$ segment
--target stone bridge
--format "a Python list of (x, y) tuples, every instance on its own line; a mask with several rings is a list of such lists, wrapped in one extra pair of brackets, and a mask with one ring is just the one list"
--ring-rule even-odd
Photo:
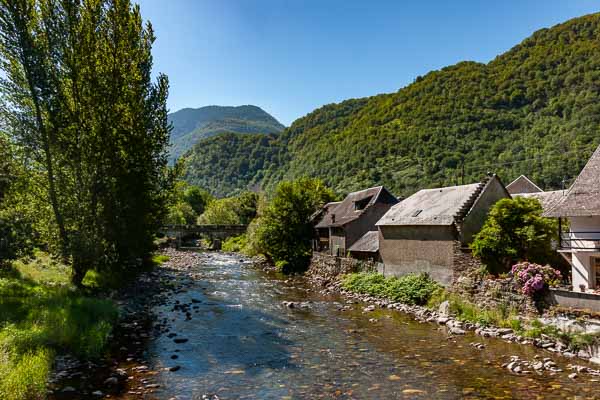
[(221, 241), (233, 236), (238, 236), (245, 233), (247, 229), (247, 225), (166, 225), (159, 231), (168, 237), (176, 239), (178, 244), (182, 241), (180, 240), (191, 237), (206, 238), (213, 242), (216, 240)]

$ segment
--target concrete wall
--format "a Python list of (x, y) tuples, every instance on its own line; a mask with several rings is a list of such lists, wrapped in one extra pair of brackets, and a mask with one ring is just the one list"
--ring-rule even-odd
[(494, 176), (488, 183), (473, 206), (471, 210), (463, 222), (461, 228), (461, 240), (464, 244), (468, 244), (472, 242), (473, 238), (481, 229), (486, 221), (489, 210), (496, 202), (504, 198), (509, 198), (509, 195), (500, 181)]
[(592, 217), (573, 217), (569, 218), (570, 224), (570, 240), (566, 242), (572, 247), (577, 248), (572, 250), (572, 278), (573, 288), (576, 292), (580, 290), (580, 285), (582, 285), (587, 289), (593, 289), (597, 287), (597, 280), (594, 261), (594, 257), (600, 257), (600, 250), (595, 252), (585, 249), (596, 249), (600, 248), (600, 222), (600, 216), (594, 216)]
[(382, 272), (387, 276), (399, 276), (411, 273), (426, 272), (434, 279), (444, 285), (450, 285), (454, 277), (454, 260), (456, 233), (453, 226), (380, 226), (380, 254), (384, 267)]
[(550, 289), (550, 297), (553, 303), (561, 306), (585, 310), (591, 310), (596, 312), (600, 312), (600, 295), (597, 295), (589, 293), (583, 293), (575, 291), (571, 291), (560, 289)]

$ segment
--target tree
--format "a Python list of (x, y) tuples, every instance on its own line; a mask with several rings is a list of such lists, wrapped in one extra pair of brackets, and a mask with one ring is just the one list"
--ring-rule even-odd
[(481, 231), (475, 236), (471, 246), (474, 255), (479, 258), (487, 265), (491, 272), (504, 272), (510, 270), (510, 266), (520, 261), (526, 260), (535, 263), (544, 264), (555, 260), (555, 252), (552, 248), (552, 239), (557, 233), (557, 221), (553, 219), (542, 217), (542, 207), (538, 199), (519, 197), (512, 199), (503, 199), (499, 201), (491, 208), (487, 219)]
[(258, 236), (257, 241), (257, 247), (261, 249), (267, 257), (271, 258), (279, 269), (286, 273), (301, 272), (305, 271), (309, 264), (311, 253), (311, 240), (313, 236), (313, 228), (309, 220), (310, 216), (326, 203), (334, 199), (334, 193), (318, 179), (302, 178), (295, 181), (283, 181), (277, 186), (274, 197), (266, 209), (263, 216), (258, 220), (258, 226), (253, 233)]
[(88, 269), (103, 269), (111, 272), (128, 267), (149, 256), (155, 230), (164, 217), (167, 192), (173, 178), (166, 170), (167, 158), (166, 151), (169, 133), (166, 103), (168, 84), (166, 76), (160, 74), (155, 84), (151, 79), (153, 31), (150, 24), (144, 26), (138, 6), (133, 6), (129, 0), (0, 0), (0, 65), (6, 76), (0, 82), (2, 116), (7, 123), (7, 130), (12, 140), (27, 157), (28, 170), (41, 178), (35, 180), (51, 205), (52, 219), (46, 226), (48, 246), (72, 264), (74, 284), (80, 284)]
[(185, 188), (183, 195), (183, 200), (190, 205), (193, 210), (197, 215), (201, 215), (205, 210), (208, 205), (213, 199), (209, 192), (197, 186), (189, 185)]

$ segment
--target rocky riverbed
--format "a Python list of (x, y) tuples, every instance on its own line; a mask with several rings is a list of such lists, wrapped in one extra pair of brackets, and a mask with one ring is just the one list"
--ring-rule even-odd
[(172, 399), (206, 399), (425, 398), (457, 398), (596, 399), (599, 379), (593, 368), (543, 349), (515, 344), (508, 331), (481, 329), (461, 324), (440, 313), (348, 294), (342, 295), (331, 288), (323, 292), (301, 277), (283, 277), (271, 271), (263, 271), (235, 254), (178, 252), (169, 250), (170, 261), (160, 268), (141, 276), (138, 284), (116, 297), (123, 310), (123, 323), (115, 333), (111, 358), (94, 364), (82, 364), (65, 358), (51, 385), (53, 398)]

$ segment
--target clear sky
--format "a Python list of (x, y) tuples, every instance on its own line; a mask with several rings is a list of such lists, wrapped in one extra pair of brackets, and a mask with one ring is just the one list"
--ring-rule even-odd
[(395, 91), (413, 81), (415, 77), (463, 60), (486, 62), (515, 45), (538, 29), (551, 26), (577, 16), (600, 11), (600, 3), (595, 0), (455, 0), (451, 1), (411, 0), (138, 0), (144, 17), (152, 22), (157, 36), (154, 48), (155, 72), (164, 72), (169, 76), (171, 85), (169, 103), (170, 110), (175, 111), (185, 107), (253, 104), (261, 107), (286, 125), (322, 105), (347, 99)]

